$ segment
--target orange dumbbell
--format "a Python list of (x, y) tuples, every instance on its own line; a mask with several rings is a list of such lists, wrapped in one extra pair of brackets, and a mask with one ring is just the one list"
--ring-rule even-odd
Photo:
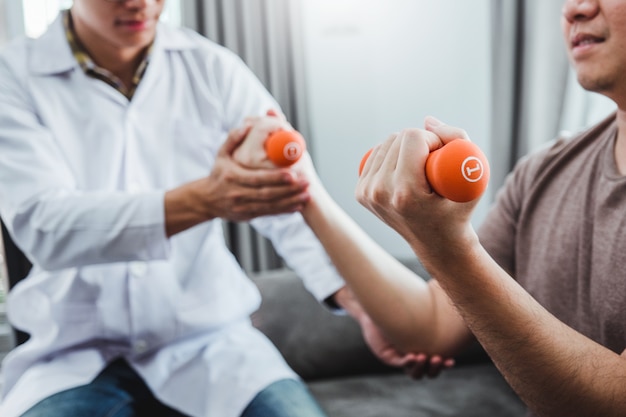
[(304, 139), (300, 133), (294, 130), (279, 130), (270, 134), (265, 143), (265, 148), (268, 159), (278, 166), (283, 167), (289, 166), (297, 162), (306, 150), (306, 144)]
[[(481, 196), (485, 190), (489, 181), (490, 171), (487, 159), (478, 146), (467, 140), (457, 139), (430, 153), (426, 162), (426, 177), (433, 190), (441, 196), (455, 202), (469, 202)], [(371, 148), (361, 160), (359, 171), (360, 176), (366, 161), (372, 152)]]

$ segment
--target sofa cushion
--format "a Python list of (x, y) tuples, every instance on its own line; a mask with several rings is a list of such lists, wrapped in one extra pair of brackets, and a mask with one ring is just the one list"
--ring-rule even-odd
[(450, 369), (433, 379), (412, 380), (404, 374), (366, 375), (313, 381), (308, 384), (313, 395), (330, 416), (335, 417), (495, 417), (523, 417), (527, 408), (509, 387), (495, 367), (490, 362), (481, 364), (467, 364)]
[(393, 372), (398, 371), (381, 363), (371, 352), (363, 340), (359, 326), (351, 317), (334, 313), (316, 301), (314, 297), (306, 291), (301, 281), (291, 271), (283, 270), (264, 274), (253, 279), (261, 291), (263, 299), (260, 309), (252, 315), (254, 325), (265, 333), (281, 352), (289, 365), (305, 380), (362, 374), (366, 373)]

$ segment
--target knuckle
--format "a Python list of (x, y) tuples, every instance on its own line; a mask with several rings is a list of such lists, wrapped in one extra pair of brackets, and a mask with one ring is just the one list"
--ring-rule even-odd
[(412, 195), (409, 190), (405, 187), (398, 187), (393, 193), (390, 199), (390, 203), (395, 209), (399, 211), (403, 211), (411, 206), (412, 199)]

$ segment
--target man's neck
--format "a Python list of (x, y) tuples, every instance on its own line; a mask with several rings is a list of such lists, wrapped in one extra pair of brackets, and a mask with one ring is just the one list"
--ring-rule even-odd
[(145, 48), (137, 50), (126, 50), (114, 49), (107, 51), (108, 48), (102, 48), (97, 56), (92, 56), (92, 58), (97, 65), (106, 69), (121, 79), (125, 86), (129, 87), (145, 53)]
[(99, 38), (97, 34), (85, 26), (79, 21), (73, 20), (73, 31), (78, 41), (89, 55), (96, 65), (109, 71), (120, 79), (127, 87), (131, 85), (134, 75), (144, 56), (148, 47), (119, 47), (107, 39)]

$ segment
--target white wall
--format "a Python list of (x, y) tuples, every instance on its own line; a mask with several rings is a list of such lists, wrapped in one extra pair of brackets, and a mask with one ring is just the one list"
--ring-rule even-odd
[[(450, 124), (464, 127), (476, 143), (489, 155), (490, 63), (490, 20), (489, 0), (301, 0), (301, 5), (307, 110), (309, 117), (309, 143), (313, 144), (312, 154), (320, 175), (333, 197), (368, 233), (399, 259), (409, 259), (415, 257), (407, 244), (390, 229), (357, 203), (354, 196), (358, 165), (363, 154), (372, 146), (382, 141), (392, 132), (408, 127), (422, 127), (425, 115), (433, 115)], [(481, 221), (487, 202), (485, 198), (477, 212), (475, 221)]]
[(5, 0), (0, 0), (0, 47), (6, 43), (8, 39), (8, 31), (7, 29), (8, 25), (6, 17), (5, 4)]

